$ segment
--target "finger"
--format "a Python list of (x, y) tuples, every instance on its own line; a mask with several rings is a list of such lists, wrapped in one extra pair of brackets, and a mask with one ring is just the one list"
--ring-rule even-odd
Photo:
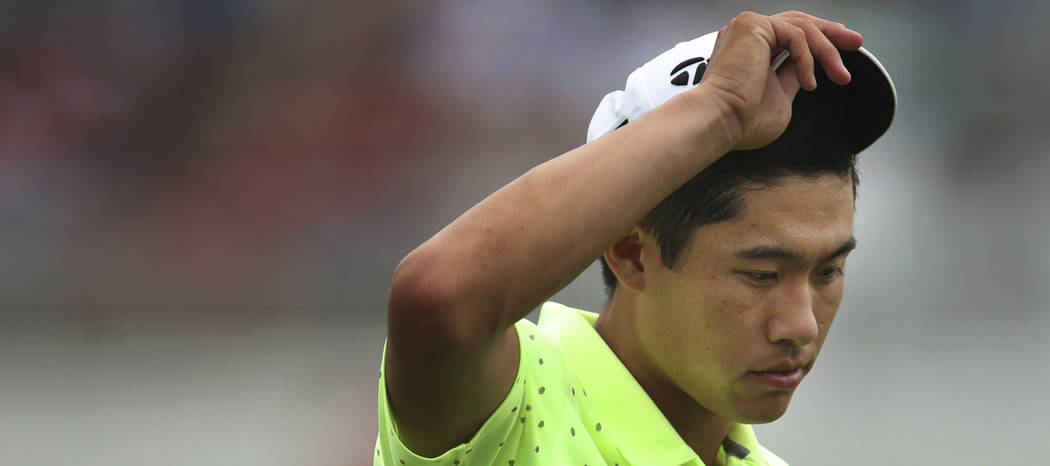
[(777, 41), (777, 47), (782, 47), (789, 50), (800, 82), (803, 88), (810, 90), (814, 90), (817, 84), (814, 72), (814, 59), (809, 47), (805, 32), (799, 27), (782, 18), (770, 18)]
[(859, 32), (851, 30), (841, 23), (832, 22), (830, 21), (821, 20), (816, 24), (824, 34), (837, 48), (850, 51), (859, 49), (863, 44), (863, 37)]
[(791, 62), (781, 68), (781, 72), (777, 73), (777, 78), (782, 89), (789, 102), (793, 102), (794, 98), (801, 87), (801, 83), (799, 81), (795, 62)]
[(838, 49), (833, 44), (823, 31), (818, 28), (817, 25), (809, 21), (801, 21), (797, 25), (805, 31), (808, 42), (808, 45), (816, 60), (820, 63), (829, 79), (834, 82), (840, 85), (844, 85), (850, 82), (851, 76), (844, 64)]
[(775, 15), (781, 17), (794, 19), (800, 21), (807, 21), (816, 25), (818, 29), (822, 31), (837, 48), (845, 50), (855, 50), (859, 48), (863, 45), (863, 36), (858, 32), (850, 29), (841, 23), (820, 18), (801, 12), (795, 11), (791, 11)]

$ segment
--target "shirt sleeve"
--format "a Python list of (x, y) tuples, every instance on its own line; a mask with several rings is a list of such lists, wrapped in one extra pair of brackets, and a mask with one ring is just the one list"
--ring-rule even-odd
[(378, 407), (378, 437), (373, 457), (375, 466), (455, 465), (479, 464), (483, 465), (494, 464), (504, 444), (522, 434), (523, 423), (519, 422), (518, 411), (525, 397), (525, 362), (533, 359), (532, 346), (522, 341), (523, 333), (516, 325), (521, 351), (521, 355), (514, 383), (506, 397), (468, 442), (459, 445), (434, 458), (428, 458), (417, 455), (404, 445), (399, 437), (397, 425), (392, 415), (386, 391), (385, 376), (385, 346), (380, 373)]

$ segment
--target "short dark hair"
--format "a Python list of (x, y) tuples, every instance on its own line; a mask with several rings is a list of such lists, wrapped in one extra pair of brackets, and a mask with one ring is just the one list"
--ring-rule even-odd
[[(744, 210), (743, 194), (747, 191), (775, 185), (788, 176), (818, 177), (824, 174), (835, 174), (851, 182), (855, 199), (859, 177), (856, 167), (856, 154), (847, 148), (841, 112), (845, 110), (843, 102), (831, 102), (815, 93), (800, 91), (792, 106), (792, 118), (785, 132), (770, 145), (754, 150), (730, 152), (699, 173), (663, 200), (642, 219), (641, 224), (659, 245), (663, 266), (675, 268), (683, 252), (688, 246), (695, 230), (703, 226), (731, 220)], [(602, 256), (598, 257), (607, 294), (610, 298), (616, 289), (618, 280)]]

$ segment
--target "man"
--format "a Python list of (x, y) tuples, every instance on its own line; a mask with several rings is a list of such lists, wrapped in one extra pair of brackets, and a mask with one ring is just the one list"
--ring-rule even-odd
[[(375, 464), (625, 465), (784, 464), (757, 442), (748, 424), (770, 422), (784, 414), (793, 391), (812, 366), (841, 300), (845, 259), (855, 244), (852, 233), (856, 178), (854, 155), (884, 133), (896, 107), (892, 85), (872, 56), (858, 51), (863, 38), (844, 26), (794, 11), (769, 17), (742, 13), (717, 34), (686, 42), (641, 67), (628, 78), (627, 89), (606, 96), (591, 122), (589, 143), (538, 166), (484, 200), (408, 255), (395, 271), (388, 304), (389, 333), (380, 383), (380, 429)], [(522, 317), (575, 278), (599, 255), (611, 295), (600, 316), (551, 303), (544, 305), (538, 327)]]

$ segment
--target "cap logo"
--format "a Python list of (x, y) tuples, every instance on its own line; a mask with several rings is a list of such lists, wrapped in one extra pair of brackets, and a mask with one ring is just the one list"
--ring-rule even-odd
[(696, 68), (691, 84), (694, 85), (698, 84), (707, 68), (708, 62), (705, 57), (695, 57), (686, 60), (680, 63), (673, 68), (669, 74), (674, 77), (670, 80), (671, 85), (682, 86), (690, 85), (690, 79), (688, 66), (699, 63)]

